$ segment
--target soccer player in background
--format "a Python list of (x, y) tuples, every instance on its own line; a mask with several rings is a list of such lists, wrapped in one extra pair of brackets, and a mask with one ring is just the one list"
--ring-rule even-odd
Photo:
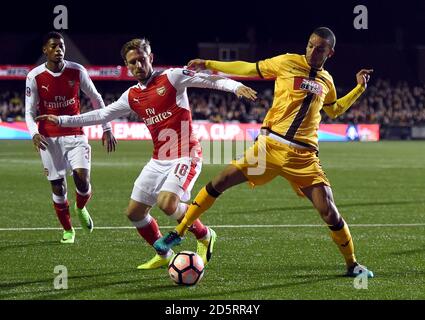
[[(151, 245), (162, 236), (156, 220), (150, 215), (151, 208), (156, 204), (169, 218), (181, 222), (189, 206), (184, 201), (189, 201), (191, 190), (200, 173), (202, 165), (202, 152), (200, 144), (193, 131), (191, 114), (187, 92), (187, 87), (211, 88), (235, 93), (239, 97), (243, 97), (254, 100), (257, 92), (233, 80), (205, 74), (198, 74), (190, 70), (178, 68), (157, 72), (153, 69), (153, 56), (149, 41), (145, 39), (134, 39), (124, 44), (121, 53), (124, 62), (138, 82), (123, 93), (119, 100), (102, 109), (93, 111), (77, 116), (55, 116), (49, 115), (38, 117), (37, 120), (48, 120), (62, 127), (83, 126), (105, 123), (119, 117), (126, 116), (133, 110), (142, 118), (150, 132), (154, 146), (153, 155), (136, 180), (133, 189), (127, 211), (128, 218), (136, 228), (139, 234)], [(214, 230), (203, 225), (199, 219), (194, 219), (188, 228), (197, 238), (197, 251), (206, 265), (210, 259), (216, 237)], [(173, 250), (158, 251), (152, 259), (138, 267), (138, 269), (155, 269), (168, 264), (173, 255)]]
[[(79, 93), (80, 89), (89, 97), (94, 108), (104, 108), (104, 103), (101, 96), (97, 91), (85, 68), (77, 63), (64, 60), (65, 50), (64, 36), (57, 32), (50, 32), (44, 36), (42, 50), (48, 60), (29, 72), (26, 79), (25, 119), (35, 147), (39, 151), (44, 168), (44, 172), (51, 184), (53, 203), (56, 214), (64, 230), (61, 243), (70, 244), (74, 243), (75, 237), (75, 231), (71, 222), (67, 192), (66, 174), (70, 168), (76, 188), (76, 202), (73, 208), (80, 220), (82, 228), (88, 232), (92, 232), (94, 225), (86, 206), (92, 194), (90, 180), (90, 172), (91, 148), (81, 127), (71, 128), (60, 128), (46, 121), (41, 121), (37, 126), (35, 119), (37, 113), (41, 115), (51, 114), (58, 115), (75, 115), (80, 113), (80, 104)], [(104, 124), (102, 142), (106, 147), (108, 152), (115, 150), (116, 142), (109, 124)]]
[(336, 90), (331, 75), (323, 68), (325, 61), (333, 55), (336, 39), (334, 34), (329, 28), (321, 27), (314, 30), (308, 41), (305, 55), (293, 54), (285, 54), (253, 63), (240, 61), (224, 62), (196, 59), (189, 62), (187, 67), (199, 70), (208, 69), (236, 75), (249, 76), (259, 76), (263, 78), (276, 78), (273, 103), (265, 118), (258, 138), (254, 145), (246, 151), (243, 158), (230, 164), (200, 191), (190, 206), (185, 217), (176, 229), (157, 241), (153, 246), (158, 250), (166, 250), (181, 242), (182, 238), (191, 222), (211, 207), (217, 198), (227, 189), (246, 181), (253, 186), (265, 184), (278, 176), (287, 179), (298, 195), (309, 199), (329, 228), (333, 239), (345, 259), (347, 270), (346, 276), (356, 276), (365, 271), (369, 277), (373, 277), (373, 273), (357, 262), (354, 252), (353, 240), (347, 224), (339, 213), (335, 204), (330, 184), (320, 164), (318, 156), (318, 129), (321, 118), (320, 113), (321, 108), (331, 117), (335, 118), (346, 111), (365, 90), (372, 70), (361, 69), (356, 75), (357, 86), (344, 97), (337, 99)]

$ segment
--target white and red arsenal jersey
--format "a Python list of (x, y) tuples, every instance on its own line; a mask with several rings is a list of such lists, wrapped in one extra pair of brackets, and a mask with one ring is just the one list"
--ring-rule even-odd
[(145, 84), (139, 83), (131, 87), (115, 102), (100, 110), (93, 111), (74, 117), (60, 117), (60, 125), (65, 127), (83, 125), (90, 125), (102, 123), (127, 115), (133, 109), (144, 121), (151, 134), (154, 146), (153, 159), (169, 160), (187, 156), (196, 156), (196, 152), (200, 151), (199, 143), (193, 131), (191, 115), (187, 93), (187, 87), (211, 88), (235, 93), (242, 84), (236, 81), (218, 76), (199, 73), (186, 69), (174, 68), (159, 72), (155, 72)]
[[(104, 107), (104, 103), (100, 95), (97, 91), (86, 70), (84, 67), (74, 62), (64, 61), (64, 67), (60, 72), (56, 73), (52, 72), (43, 64), (35, 68), (28, 73), (26, 80), (26, 118), (27, 126), (32, 136), (37, 133), (39, 133), (47, 137), (53, 137), (71, 135), (81, 135), (83, 132), (81, 127), (67, 128), (61, 128), (47, 121), (40, 121), (38, 128), (34, 120), (37, 112), (41, 115), (45, 114), (64, 115), (78, 115), (80, 112), (80, 103), (79, 94), (80, 88), (90, 98), (94, 108)], [(103, 129), (108, 129), (109, 124)]]

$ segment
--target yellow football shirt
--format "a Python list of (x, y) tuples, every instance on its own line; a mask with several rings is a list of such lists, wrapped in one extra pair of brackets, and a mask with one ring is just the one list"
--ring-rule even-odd
[(260, 76), (264, 78), (275, 78), (274, 98), (272, 106), (268, 112), (263, 122), (263, 126), (278, 134), (288, 140), (304, 145), (308, 145), (318, 150), (318, 131), (321, 118), (320, 111), (324, 104), (333, 104), (336, 100), (336, 90), (331, 75), (323, 69), (316, 69), (309, 66), (304, 55), (292, 54), (285, 54), (257, 62), (257, 70)]

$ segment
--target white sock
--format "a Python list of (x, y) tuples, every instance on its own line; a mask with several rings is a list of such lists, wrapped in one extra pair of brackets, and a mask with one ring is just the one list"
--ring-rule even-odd
[(205, 236), (202, 238), (197, 240), (200, 241), (201, 241), (209, 239), (211, 235), (210, 230), (207, 226), (207, 232)]
[(52, 198), (54, 203), (61, 204), (65, 203), (67, 200), (67, 193), (64, 194), (66, 195), (61, 196), (55, 195), (57, 194), (52, 193)]
[(164, 255), (159, 255), (163, 258), (168, 258), (169, 257), (174, 253), (173, 250), (169, 249), (171, 250), (167, 250), (169, 251)]
[(185, 214), (188, 208), (188, 205), (185, 203), (181, 203), (183, 202), (179, 203), (177, 207), (175, 212), (171, 215), (168, 216), (169, 218), (177, 221), (178, 220), (184, 217)]
[(86, 193), (79, 191), (76, 187), (76, 191), (79, 195), (83, 196), (86, 196), (90, 194), (91, 192), (91, 184), (89, 184), (89, 188), (88, 188), (87, 192), (84, 192)]
[(150, 223), (152, 219), (152, 216), (148, 213), (142, 220), (136, 221), (131, 221), (134, 226), (138, 229), (142, 228)]

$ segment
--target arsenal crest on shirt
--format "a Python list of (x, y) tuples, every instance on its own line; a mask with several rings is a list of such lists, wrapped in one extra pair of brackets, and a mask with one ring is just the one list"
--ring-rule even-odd
[(159, 96), (164, 96), (166, 91), (166, 90), (165, 86), (162, 86), (156, 89), (156, 90)]
[(71, 88), (74, 87), (75, 83), (75, 81), (73, 80), (69, 80), (68, 83)]

